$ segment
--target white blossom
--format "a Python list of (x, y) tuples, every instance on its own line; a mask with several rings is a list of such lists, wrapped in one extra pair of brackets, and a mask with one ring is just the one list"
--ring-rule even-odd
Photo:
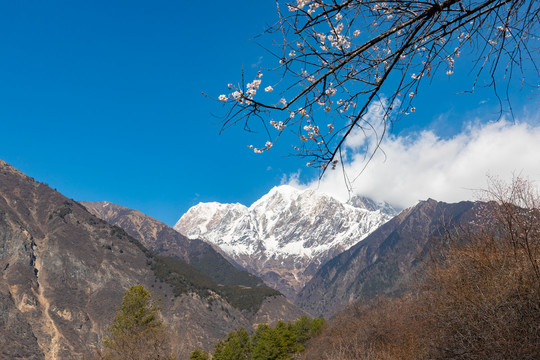
[(334, 96), (336, 94), (337, 90), (334, 88), (330, 87), (325, 90), (325, 94), (329, 96)]
[(238, 91), (236, 91), (232, 93), (232, 97), (237, 101), (239, 101), (240, 100), (242, 96), (242, 92)]
[(221, 94), (220, 96), (219, 94), (218, 100), (223, 102), (227, 102), (227, 96), (223, 94)]
[(265, 91), (266, 92), (272, 92), (274, 90), (272, 86), (268, 86), (264, 89)]
[(320, 8), (320, 4), (316, 3), (312, 3), (312, 5), (311, 3), (308, 10), (308, 14), (312, 14), (319, 6)]

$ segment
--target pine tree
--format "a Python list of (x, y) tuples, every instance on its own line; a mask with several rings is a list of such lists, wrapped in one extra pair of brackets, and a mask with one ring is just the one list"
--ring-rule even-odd
[(302, 346), (297, 342), (296, 337), (292, 330), (291, 326), (279, 321), (274, 328), (272, 328), (266, 325), (259, 325), (256, 332), (253, 337), (252, 341), (253, 345), (253, 360), (284, 360), (289, 358), (293, 354), (302, 350)]
[(251, 343), (249, 333), (243, 328), (238, 329), (240, 330), (230, 332), (226, 339), (218, 342), (215, 347), (215, 351), (212, 358), (214, 360), (247, 360), (251, 359)]
[(110, 336), (105, 339), (105, 350), (101, 358), (109, 360), (123, 359), (138, 360), (151, 360), (164, 359), (171, 360), (176, 358), (171, 353), (170, 346), (164, 325), (160, 315), (160, 309), (159, 300), (152, 299), (152, 294), (145, 289), (142, 285), (132, 286), (132, 287), (125, 292), (120, 308), (117, 309), (116, 315), (108, 329)]
[(292, 326), (292, 330), (296, 337), (296, 339), (300, 344), (305, 345), (308, 340), (314, 336), (319, 334), (325, 322), (324, 318), (311, 318), (304, 315), (296, 320)]
[(209, 353), (203, 350), (197, 348), (192, 352), (190, 357), (189, 360), (210, 360), (210, 356)]

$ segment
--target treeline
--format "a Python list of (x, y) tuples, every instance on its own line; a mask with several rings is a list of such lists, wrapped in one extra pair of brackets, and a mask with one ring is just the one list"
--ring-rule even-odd
[(540, 202), (527, 183), (518, 179), (509, 187), (494, 185), (484, 211), (468, 229), (448, 229), (448, 243), (430, 255), (407, 293), (399, 298), (380, 298), (370, 302), (356, 305), (332, 319), (319, 336), (309, 343), (301, 359), (349, 360), (356, 359), (377, 360), (408, 359), (540, 359)]
[(210, 353), (200, 349), (195, 349), (190, 356), (189, 360), (282, 360), (289, 359), (293, 356), (303, 351), (308, 340), (320, 333), (324, 324), (324, 319), (320, 318), (314, 319), (304, 316), (289, 324), (280, 321), (273, 327), (263, 324), (259, 325), (252, 336), (243, 328), (230, 332), (226, 339), (219, 341), (215, 346), (214, 352)]
[(211, 299), (212, 293), (216, 293), (223, 297), (226, 301), (234, 307), (241, 310), (247, 310), (254, 313), (258, 310), (265, 299), (272, 296), (279, 296), (279, 292), (262, 284), (258, 286), (251, 287), (236, 285), (222, 285), (218, 284), (211, 278), (199, 270), (177, 258), (153, 255), (152, 268), (158, 279), (171, 285), (174, 295), (179, 296), (184, 293), (194, 292), (206, 299)]
[[(213, 268), (207, 263), (223, 264), (222, 259), (202, 256), (196, 262), (198, 268), (175, 257), (155, 255), (136, 239), (131, 236), (123, 229), (114, 225), (111, 235), (121, 238), (126, 238), (145, 253), (147, 260), (157, 278), (161, 281), (170, 285), (175, 296), (179, 296), (186, 293), (195, 293), (211, 302), (212, 294), (218, 294), (234, 307), (240, 310), (246, 310), (254, 313), (258, 311), (264, 300), (269, 297), (281, 295), (278, 291), (268, 287), (259, 279), (245, 272), (231, 270), (227, 268), (214, 268), (213, 274), (222, 271), (225, 275), (218, 277), (223, 284), (217, 282), (204, 272)], [(232, 284), (231, 276), (237, 276), (236, 283), (246, 284), (245, 286)], [(93, 220), (94, 221), (105, 223), (102, 219)]]

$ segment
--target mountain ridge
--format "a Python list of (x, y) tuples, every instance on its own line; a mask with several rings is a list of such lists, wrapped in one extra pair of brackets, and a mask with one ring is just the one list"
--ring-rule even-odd
[(189, 209), (180, 219), (173, 228), (191, 239), (199, 238), (211, 244), (223, 254), (250, 272), (260, 277), (269, 285), (279, 290), (292, 300), (321, 264), (360, 241), (372, 231), (391, 218), (389, 214), (380, 210), (370, 210), (356, 207), (339, 201), (328, 195), (312, 190), (302, 190), (286, 185), (273, 188), (249, 207), (239, 204), (201, 203)]
[(206, 274), (219, 283), (225, 285), (262, 286), (264, 282), (253, 275), (234, 266), (210, 245), (203, 241), (196, 239), (189, 239), (176, 231), (166, 224), (135, 209), (131, 209), (123, 206), (105, 201), (100, 202), (81, 202), (91, 213), (104, 220), (123, 229), (130, 235), (137, 239), (149, 249), (159, 255), (177, 257), (185, 261)]
[(403, 211), (369, 235), (366, 239), (333, 258), (323, 265), (301, 291), (296, 300), (297, 305), (315, 315), (331, 316), (339, 310), (359, 299), (368, 299), (381, 295), (397, 295), (404, 290), (422, 259), (431, 249), (444, 243), (445, 233), (455, 227), (466, 227), (473, 223), (485, 203), (466, 201), (450, 204), (429, 199)]
[[(132, 285), (141, 284), (162, 299), (162, 313), (173, 343), (174, 352), (184, 359), (196, 347), (209, 349), (216, 341), (241, 326), (250, 329), (257, 323), (276, 319), (291, 320), (297, 316), (287, 311), (291, 309), (283, 296), (271, 296), (264, 299), (257, 310), (252, 312), (233, 307), (220, 295), (210, 290), (188, 290), (192, 283), (172, 267), (167, 267), (166, 259), (189, 270), (190, 265), (173, 258), (159, 258), (119, 227), (111, 225), (91, 214), (81, 205), (43, 184), (36, 181), (0, 160), (0, 300), (0, 358), (65, 359), (77, 359), (93, 356), (96, 349), (101, 346), (109, 323), (126, 290)], [(176, 291), (178, 285), (187, 286), (186, 290)], [(158, 267), (164, 268), (164, 273), (160, 275)], [(207, 298), (203, 298), (204, 291), (208, 292)]]

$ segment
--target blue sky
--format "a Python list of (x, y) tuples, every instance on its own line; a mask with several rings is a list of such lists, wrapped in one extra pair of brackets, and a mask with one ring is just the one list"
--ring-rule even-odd
[[(223, 114), (222, 104), (204, 97), (201, 92), (216, 96), (226, 92), (226, 83), (240, 81), (241, 69), (256, 74), (255, 64), (273, 60), (252, 39), (276, 19), (274, 1), (217, 1), (213, 2), (159, 1), (4, 1), (0, 6), (0, 124), (0, 158), (76, 200), (97, 201), (105, 200), (138, 209), (171, 225), (191, 206), (201, 201), (237, 202), (250, 204), (284, 179), (304, 185), (314, 183), (318, 173), (304, 167), (305, 161), (285, 156), (290, 153), (291, 144), (277, 144), (273, 151), (259, 155), (249, 150), (246, 145), (264, 143), (264, 134), (246, 134), (241, 127), (232, 128), (219, 135), (219, 119), (212, 114)], [(473, 120), (484, 122), (498, 119), (497, 107), (491, 92), (480, 90), (474, 96), (453, 94), (463, 89), (460, 82), (467, 77), (466, 69), (471, 66), (466, 60), (456, 66), (456, 77), (437, 80), (417, 97), (418, 111), (412, 120), (398, 123), (393, 132), (398, 137), (429, 129), (445, 140), (457, 135)], [(528, 88), (514, 96), (516, 113), (529, 121), (538, 121), (538, 91)]]

